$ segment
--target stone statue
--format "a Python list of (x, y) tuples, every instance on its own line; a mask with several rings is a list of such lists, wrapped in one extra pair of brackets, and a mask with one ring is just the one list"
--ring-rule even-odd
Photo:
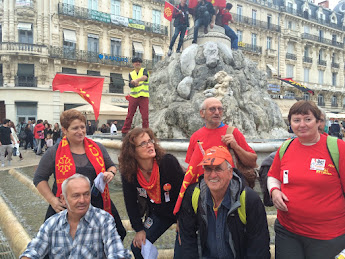
[(234, 94), (233, 93), (230, 88), (230, 82), (234, 81), (232, 80), (234, 79), (230, 76), (224, 71), (219, 71), (221, 72), (216, 73), (214, 77), (217, 83), (214, 87), (215, 88), (208, 89), (203, 92), (206, 98), (207, 97), (215, 97), (221, 100), (225, 95), (228, 95), (232, 96)]

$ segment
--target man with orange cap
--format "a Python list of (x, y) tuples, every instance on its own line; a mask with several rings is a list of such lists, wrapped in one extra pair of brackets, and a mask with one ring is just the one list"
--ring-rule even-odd
[[(233, 160), (231, 155), (227, 149), (223, 147), (215, 146), (206, 150), (202, 160), (198, 165), (203, 167), (204, 174), (200, 177), (198, 182), (188, 187), (184, 196), (179, 214), (179, 227), (183, 254), (185, 258), (227, 258), (231, 259), (252, 258), (270, 259), (269, 234), (265, 210), (261, 200), (254, 190), (248, 187), (244, 187), (242, 180), (233, 164)], [(202, 256), (198, 255), (198, 243), (197, 232), (199, 232)]]

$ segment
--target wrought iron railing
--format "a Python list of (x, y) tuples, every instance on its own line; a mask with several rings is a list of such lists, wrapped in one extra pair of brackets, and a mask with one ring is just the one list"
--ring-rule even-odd
[(332, 101), (331, 106), (332, 107), (338, 107), (338, 103), (333, 103)]
[(344, 46), (344, 44), (340, 42), (338, 42), (334, 40), (330, 40), (319, 36), (306, 33), (302, 33), (301, 37), (303, 38), (301, 39), (308, 39), (314, 41), (323, 43), (329, 45), (334, 46), (339, 48), (343, 48)]
[(286, 53), (286, 59), (295, 60), (297, 60), (297, 56), (295, 54), (291, 53)]
[[(49, 54), (51, 58), (56, 58), (63, 59), (72, 60), (91, 63), (98, 63), (102, 64), (123, 67), (132, 67), (132, 57), (117, 56), (113, 56), (109, 54), (95, 52), (83, 50), (77, 50), (72, 48), (66, 47), (60, 48), (62, 47), (55, 47), (51, 46), (49, 49)], [(151, 60), (143, 60), (143, 67), (149, 69), (153, 69), (153, 65), (156, 63)]]
[(115, 26), (128, 27), (136, 29), (159, 34), (168, 35), (168, 27), (161, 25), (143, 21), (133, 19), (121, 16), (116, 16), (111, 14), (89, 9), (88, 8), (80, 7), (73, 5), (63, 3), (59, 3), (58, 10), (59, 14), (73, 17), (79, 19), (91, 20), (106, 23), (112, 24)]
[(325, 106), (325, 103), (323, 102), (319, 102), (318, 100), (318, 106)]
[(327, 61), (319, 59), (318, 62), (318, 64), (323, 66), (327, 66)]
[(310, 57), (304, 56), (303, 58), (303, 62), (310, 63), (312, 63), (312, 58)]
[(238, 45), (238, 47), (244, 51), (251, 52), (251, 53), (255, 53), (262, 54), (262, 47), (260, 46), (249, 44), (243, 42), (239, 42)]
[(280, 26), (272, 23), (270, 21), (270, 23), (263, 21), (262, 21), (245, 16), (236, 14), (232, 14), (234, 20), (239, 23), (241, 24), (245, 24), (260, 28), (269, 30), (274, 31), (280, 32)]
[(332, 62), (331, 65), (332, 68), (339, 68), (339, 63)]
[(15, 76), (15, 86), (18, 87), (37, 87), (37, 77), (31, 76), (27, 76), (17, 75), (19, 76)]

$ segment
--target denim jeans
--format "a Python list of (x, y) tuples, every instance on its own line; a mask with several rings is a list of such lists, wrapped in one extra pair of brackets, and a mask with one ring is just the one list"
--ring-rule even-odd
[(178, 50), (179, 52), (181, 48), (183, 43), (183, 39), (185, 35), (187, 28), (185, 25), (180, 25), (176, 27), (175, 26), (175, 31), (170, 44), (169, 49), (172, 50), (173, 46), (174, 45), (177, 38), (180, 32), (179, 44), (178, 42), (177, 52)]
[(211, 20), (211, 19), (210, 15), (208, 11), (206, 11), (203, 16), (198, 18), (195, 22), (194, 29), (194, 33), (193, 42), (196, 43), (197, 41), (198, 35), (198, 31), (201, 26), (205, 26), (206, 27), (210, 24)]
[[(171, 219), (164, 218), (158, 217), (153, 214), (149, 216), (151, 218), (153, 222), (150, 228), (146, 228), (144, 229), (146, 233), (146, 239), (147, 239), (152, 243), (153, 243), (175, 222)], [(174, 252), (174, 258), (182, 258), (181, 255), (181, 247), (179, 244), (177, 234), (176, 236)], [(136, 259), (143, 259), (140, 248), (134, 247), (133, 242), (131, 245), (131, 249)]]
[(231, 40), (231, 48), (236, 50), (237, 48), (238, 50), (238, 37), (236, 33), (227, 25), (224, 25), (225, 33)]

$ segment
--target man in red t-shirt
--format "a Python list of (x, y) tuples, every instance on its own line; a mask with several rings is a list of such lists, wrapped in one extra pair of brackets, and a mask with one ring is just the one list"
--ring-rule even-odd
[(232, 4), (227, 2), (226, 7), (223, 11), (222, 9), (222, 26), (223, 26), (225, 30), (225, 34), (231, 39), (231, 48), (235, 50), (239, 49), (238, 48), (238, 38), (237, 34), (228, 26), (229, 20), (232, 24), (234, 22), (231, 14), (230, 13), (231, 7), (232, 9)]

